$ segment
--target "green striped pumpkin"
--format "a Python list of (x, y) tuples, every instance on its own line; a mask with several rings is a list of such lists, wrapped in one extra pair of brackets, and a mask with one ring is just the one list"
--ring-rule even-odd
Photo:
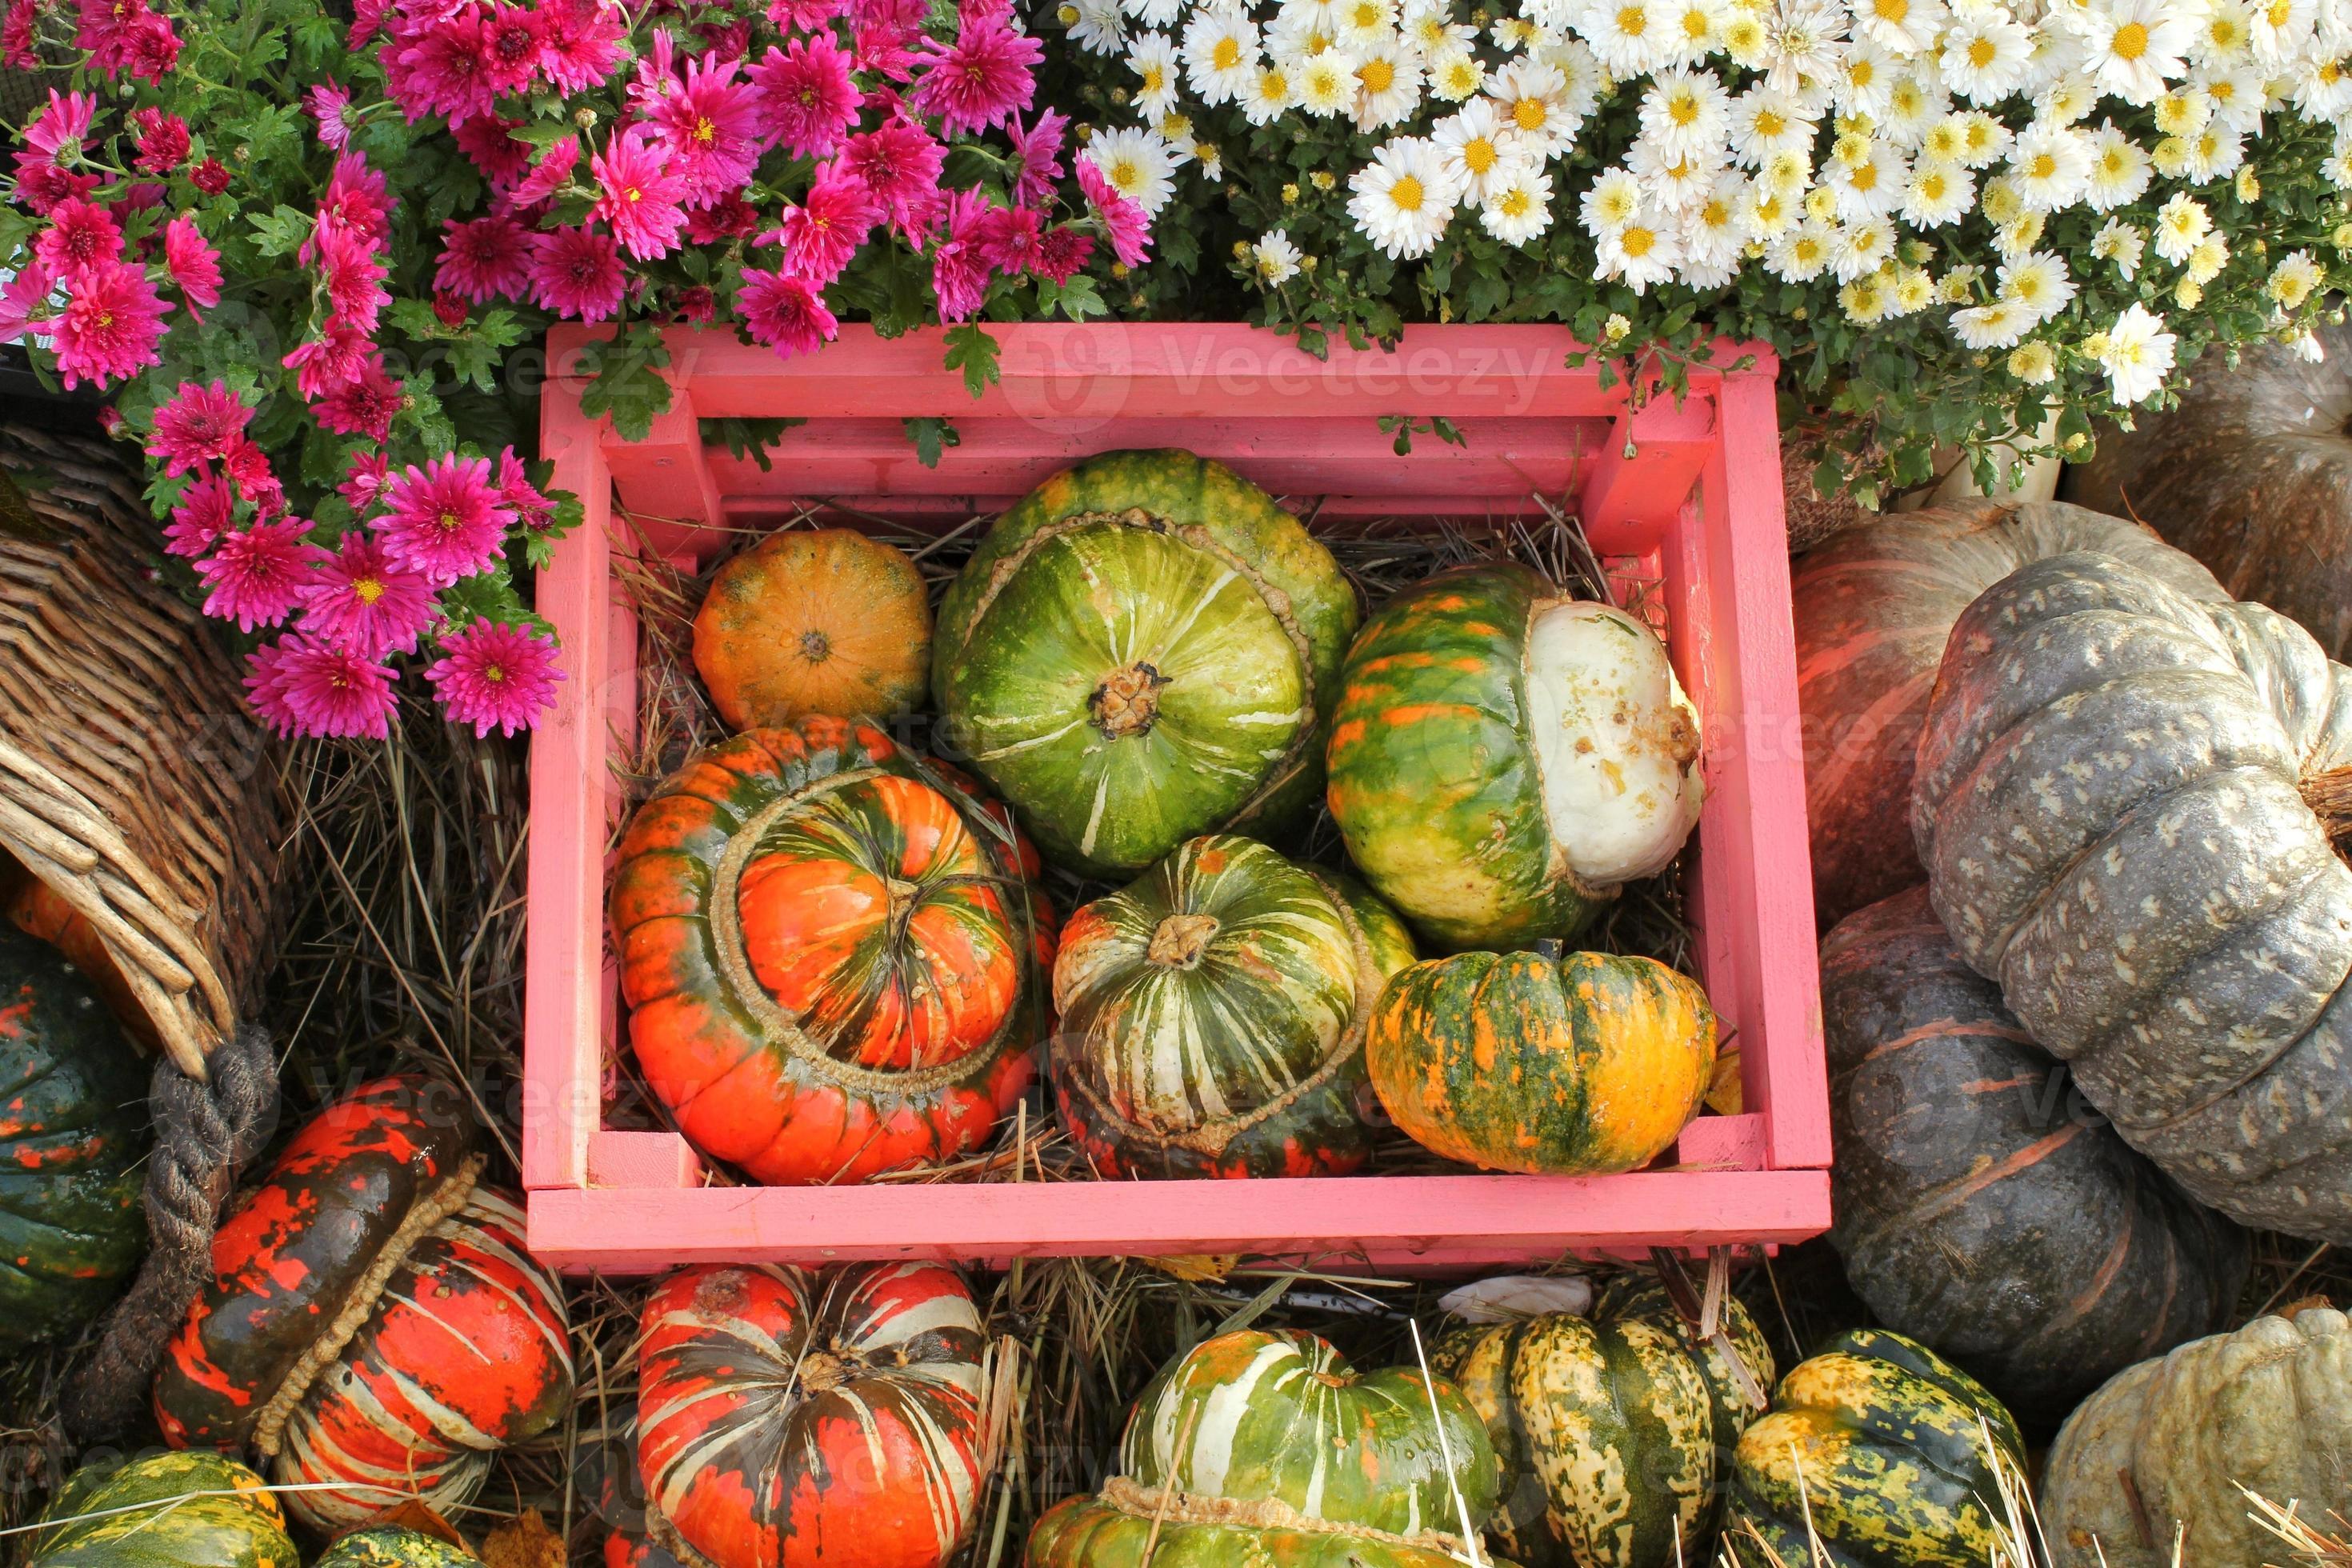
[(1485, 1420), (1507, 1474), (1502, 1508), (1486, 1530), (1497, 1547), (1528, 1568), (1668, 1568), (1704, 1562), (1733, 1447), (1759, 1409), (1750, 1402), (1773, 1382), (1773, 1359), (1758, 1326), (1738, 1300), (1726, 1299), (1720, 1321), (1748, 1374), (1744, 1381), (1719, 1348), (1685, 1323), (1660, 1284), (1626, 1276), (1605, 1291), (1590, 1319), (1556, 1313), (1512, 1323), (1453, 1331), (1431, 1349), (1433, 1370), (1457, 1383)]
[(1129, 888), (1079, 909), (1064, 929), (1055, 968), (1056, 1083), (1066, 1126), (1103, 1176), (1250, 1176), (1343, 1173), (1360, 1163), (1370, 1149), (1361, 1022), (1386, 978), (1412, 961), (1412, 939), (1396, 915), (1350, 879), (1297, 867), (1255, 839), (1224, 834), (1191, 840)]
[(311, 1568), (481, 1568), (480, 1560), (468, 1551), (417, 1531), (394, 1526), (376, 1526), (350, 1532), (339, 1538), (329, 1551), (316, 1561)]
[(1398, 595), (1368, 622), (1348, 653), (1328, 744), (1328, 800), (1355, 865), (1430, 941), (1447, 949), (1510, 947), (1575, 934), (1628, 881), (1657, 873), (1673, 861), (1696, 821), (1702, 797), (1697, 720), (1656, 637), (1634, 617), (1605, 605), (1571, 601), (1525, 566), (1502, 563), (1453, 569)]
[[(1140, 1396), (1120, 1446), (1120, 1471), (1100, 1496), (1074, 1500), (1040, 1521), (1025, 1558), (1031, 1568), (1219, 1568), (1265, 1563), (1308, 1568), (1436, 1568), (1449, 1542), (1492, 1511), (1502, 1477), (1483, 1422), (1456, 1388), (1402, 1367), (1356, 1374), (1330, 1343), (1305, 1332), (1242, 1330), (1211, 1338), (1163, 1369)], [(1158, 1551), (1146, 1556), (1157, 1525)]]
[(1985, 1568), (2000, 1541), (2000, 1495), (1991, 1455), (2022, 1484), (2023, 1441), (2010, 1413), (1976, 1381), (1916, 1342), (1885, 1331), (1859, 1330), (1839, 1336), (1821, 1353), (1795, 1367), (1780, 1384), (1771, 1413), (1751, 1426), (1739, 1440), (1734, 1466), (1730, 1519), (1734, 1545), (1752, 1548), (1748, 1531), (1793, 1564), (1809, 1562), (1808, 1524), (1827, 1549), (1832, 1568)]
[(299, 1568), (279, 1504), (258, 1473), (220, 1454), (199, 1449), (156, 1454), (111, 1469), (88, 1466), (70, 1477), (44, 1516), (46, 1528), (36, 1534), (26, 1568)]
[(1152, 864), (1190, 837), (1227, 826), (1274, 833), (1297, 819), (1319, 788), (1319, 731), (1358, 615), (1354, 593), (1328, 551), (1263, 492), (1223, 466), (1181, 450), (1108, 452), (1054, 477), (1001, 517), (942, 601), (934, 645), (932, 687), (948, 739), (1016, 810), (1049, 857), (1096, 876), (1132, 873)]

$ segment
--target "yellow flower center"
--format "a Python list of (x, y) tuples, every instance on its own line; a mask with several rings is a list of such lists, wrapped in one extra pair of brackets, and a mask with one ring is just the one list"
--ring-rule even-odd
[(1530, 195), (1523, 188), (1515, 186), (1504, 194), (1497, 205), (1500, 211), (1507, 216), (1515, 218), (1522, 216), (1528, 212), (1532, 205)]
[(1395, 66), (1388, 60), (1376, 58), (1367, 62), (1358, 72), (1359, 79), (1366, 90), (1375, 95), (1385, 92), (1393, 86), (1396, 77)]
[(1514, 103), (1511, 112), (1514, 122), (1522, 132), (1534, 132), (1541, 130), (1548, 121), (1548, 110), (1541, 99), (1523, 98)]
[(1633, 37), (1642, 37), (1645, 33), (1647, 22), (1645, 9), (1638, 5), (1622, 7), (1616, 14), (1616, 24), (1622, 35)]
[(1878, 171), (1874, 163), (1865, 163), (1855, 166), (1852, 169), (1849, 177), (1850, 184), (1854, 190), (1866, 193), (1874, 189), (1878, 177)]
[(373, 577), (362, 577), (354, 580), (352, 584), (352, 593), (364, 605), (373, 605), (383, 596), (386, 591), (385, 585), (380, 579)]
[(1853, 87), (1867, 89), (1874, 79), (1874, 64), (1866, 58), (1856, 58), (1849, 67), (1849, 79)]
[(2316, 74), (2319, 80), (2325, 85), (2333, 86), (2341, 79), (2342, 73), (2340, 63), (2336, 61), (2328, 61), (2318, 67)]
[(716, 141), (716, 126), (708, 117), (698, 117), (693, 134), (694, 140), (702, 145), (709, 146)]
[(2275, 29), (2285, 27), (2292, 14), (2292, 0), (2273, 0), (2266, 9), (2265, 16), (2269, 26)]
[(1625, 230), (1621, 238), (1621, 247), (1628, 257), (1637, 258), (1645, 256), (1654, 246), (1655, 237), (1653, 231), (1645, 227), (1633, 226)]
[(1786, 118), (1776, 111), (1768, 109), (1759, 110), (1754, 119), (1754, 128), (1759, 136), (1768, 139), (1774, 139), (1783, 134), (1788, 123)]
[(1678, 126), (1688, 126), (1696, 121), (1699, 112), (1699, 106), (1695, 96), (1687, 93), (1676, 96), (1669, 105), (1669, 118)]
[(634, 186), (625, 187), (624, 194), (625, 200), (633, 204), (642, 200), (642, 192), (640, 188)]
[(1708, 18), (1703, 10), (1694, 9), (1685, 13), (1683, 26), (1685, 36), (1689, 40), (1696, 41), (1706, 38), (1709, 28)]
[(455, 532), (461, 524), (461, 520), (453, 510), (444, 510), (436, 519), (438, 526), (446, 532)]
[(1800, 237), (1792, 247), (1792, 255), (1801, 263), (1810, 263), (1821, 255), (1821, 245), (1817, 238), (1811, 237)]
[(1260, 75), (1260, 89), (1262, 96), (1270, 100), (1278, 100), (1288, 98), (1289, 87), (1286, 74), (1278, 70), (1267, 70)]
[(1370, 29), (1379, 26), (1382, 19), (1381, 9), (1374, 5), (1359, 3), (1351, 12), (1352, 25), (1360, 29)]
[(1971, 65), (1980, 69), (1990, 66), (1996, 59), (1997, 50), (1990, 39), (1979, 37), (1969, 43), (1967, 54)]
[(115, 324), (115, 315), (110, 310), (101, 310), (96, 320), (97, 326), (101, 330), (110, 329)]
[(1146, 68), (1142, 74), (1143, 89), (1148, 93), (1156, 93), (1162, 89), (1164, 82), (1164, 72), (1156, 64)]
[(481, 673), (481, 679), (491, 684), (501, 684), (508, 677), (501, 665), (493, 664), (485, 667)]
[(1465, 94), (1475, 89), (1479, 80), (1478, 70), (1474, 61), (1457, 60), (1449, 67), (1446, 79), (1447, 87), (1455, 92)]
[(2036, 156), (2028, 169), (2030, 174), (2034, 179), (2046, 180), (2053, 178), (2057, 172), (2057, 162), (2053, 154), (2046, 152)]
[(1874, 0), (1874, 11), (1879, 18), (1892, 24), (1900, 24), (1906, 18), (1909, 8), (1909, 0)]
[(1475, 174), (1483, 175), (1492, 169), (1497, 161), (1497, 153), (1491, 140), (1480, 136), (1463, 144), (1461, 154), (1465, 166)]
[(1931, 171), (1922, 176), (1920, 183), (1920, 188), (1924, 195), (1930, 201), (1941, 201), (1947, 190), (1948, 183), (1947, 177), (1939, 172)]
[(1123, 193), (1131, 191), (1141, 184), (1141, 172), (1136, 163), (1130, 160), (1122, 158), (1115, 163), (1108, 173), (1112, 184)]
[(2147, 26), (2134, 20), (2115, 30), (2111, 45), (2112, 52), (2118, 58), (2127, 61), (2136, 61), (2145, 55), (2148, 47), (2149, 37)]
[(1406, 212), (1419, 212), (1423, 205), (1425, 195), (1422, 183), (1414, 175), (1407, 174), (1397, 179), (1390, 191), (1391, 202), (1399, 210)]
[(2209, 24), (2209, 37), (2216, 47), (2222, 50), (2233, 49), (2240, 41), (2240, 35), (2233, 19), (2226, 15), (2220, 15), (2211, 18)]
[(1213, 63), (1217, 69), (1223, 70), (1233, 69), (1239, 62), (1243, 52), (1237, 39), (1228, 37), (1219, 38), (1213, 47), (1212, 53)]
[(1721, 227), (1730, 221), (1731, 214), (1727, 205), (1719, 200), (1711, 198), (1702, 208), (1702, 221), (1710, 228)]

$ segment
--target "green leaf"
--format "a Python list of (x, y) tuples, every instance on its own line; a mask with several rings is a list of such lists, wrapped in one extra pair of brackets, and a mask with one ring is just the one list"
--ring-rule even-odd
[(1102, 299), (1097, 279), (1084, 274), (1077, 274), (1058, 287), (1044, 280), (1039, 283), (1040, 314), (1047, 314), (1056, 308), (1071, 321), (1082, 321), (1091, 316), (1108, 316), (1110, 306)]
[[(995, 339), (976, 322), (967, 322), (950, 327), (944, 336), (946, 368), (961, 371), (968, 392), (976, 398), (1000, 379), (999, 359), (1000, 346)], [(927, 466), (936, 466), (936, 457), (927, 461)]]
[(772, 470), (769, 448), (778, 443), (787, 430), (808, 423), (806, 418), (701, 418), (698, 422), (699, 438), (705, 446), (722, 446), (733, 458), (754, 461), (763, 473)]
[(670, 356), (658, 329), (646, 322), (625, 329), (614, 339), (593, 342), (584, 347), (578, 360), (579, 369), (592, 378), (582, 394), (581, 407), (591, 417), (610, 416), (616, 432), (630, 442), (646, 439), (654, 416), (667, 411), (672, 400), (671, 387), (657, 373), (670, 364)]
[(550, 146), (576, 133), (576, 128), (570, 121), (560, 120), (536, 120), (509, 128), (508, 133), (510, 138), (541, 148)]
[(902, 423), (914, 447), (919, 461), (928, 468), (937, 468), (945, 447), (960, 446), (961, 437), (954, 426), (946, 418), (929, 416), (906, 417)]
[(255, 236), (254, 244), (259, 254), (265, 257), (288, 255), (297, 250), (310, 237), (313, 225), (313, 217), (280, 203), (272, 213), (249, 215), (248, 223)]

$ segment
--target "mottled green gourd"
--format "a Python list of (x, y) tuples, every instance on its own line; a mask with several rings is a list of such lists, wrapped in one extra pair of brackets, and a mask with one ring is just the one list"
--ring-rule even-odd
[(481, 1568), (480, 1560), (465, 1549), (415, 1531), (394, 1526), (380, 1526), (359, 1530), (341, 1537), (311, 1568)]
[(1000, 518), (941, 602), (933, 652), (932, 689), (948, 739), (1013, 806), (1051, 858), (1102, 878), (1143, 869), (1193, 836), (1225, 828), (1275, 835), (1297, 819), (1321, 786), (1320, 735), (1359, 613), (1354, 592), (1327, 549), (1266, 495), (1223, 466), (1176, 449), (1104, 453), (1051, 479)]
[(255, 1470), (213, 1451), (192, 1450), (152, 1455), (113, 1469), (88, 1467), (70, 1477), (43, 1518), (48, 1527), (36, 1534), (26, 1568), (296, 1568), (299, 1561), (279, 1505)]
[(1073, 1499), (1047, 1513), (1033, 1532), (1024, 1560), (1030, 1568), (1444, 1568), (1462, 1562), (1464, 1520), (1484, 1520), (1498, 1500), (1501, 1472), (1481, 1418), (1454, 1386), (1402, 1367), (1356, 1374), (1330, 1344), (1308, 1333), (1243, 1330), (1212, 1338), (1164, 1369), (1139, 1398), (1121, 1445), (1120, 1470), (1097, 1495)]
[(1528, 1568), (1667, 1568), (1704, 1563), (1732, 1451), (1775, 1374), (1770, 1352), (1753, 1319), (1736, 1299), (1724, 1302), (1722, 1325), (1741, 1365), (1684, 1322), (1661, 1283), (1624, 1276), (1603, 1293), (1590, 1317), (1559, 1314), (1450, 1331), (1431, 1347), (1432, 1367), (1458, 1384), (1486, 1423), (1506, 1475), (1502, 1506), (1486, 1527), (1488, 1541)]
[(1825, 1549), (1830, 1568), (1985, 1568), (2000, 1544), (2002, 1493), (1993, 1457), (2020, 1486), (2024, 1473), (2023, 1442), (2009, 1412), (1980, 1384), (1921, 1345), (1892, 1332), (1861, 1329), (1840, 1336), (1782, 1379), (1770, 1413), (1747, 1429), (1737, 1447), (1727, 1529), (1744, 1563), (1759, 1560), (1753, 1540), (1759, 1538), (1790, 1564), (1811, 1563), (1808, 1528)]

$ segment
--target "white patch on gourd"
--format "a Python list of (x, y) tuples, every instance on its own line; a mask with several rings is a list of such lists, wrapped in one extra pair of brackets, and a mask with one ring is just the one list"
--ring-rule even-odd
[(1632, 616), (1600, 603), (1564, 602), (1538, 605), (1529, 626), (1524, 665), (1530, 736), (1538, 761), (1546, 817), (1571, 870), (1590, 883), (1614, 884), (1656, 874), (1673, 861), (1697, 821), (1705, 792), (1700, 774), (1698, 715), (1676, 679), (1663, 642)]

